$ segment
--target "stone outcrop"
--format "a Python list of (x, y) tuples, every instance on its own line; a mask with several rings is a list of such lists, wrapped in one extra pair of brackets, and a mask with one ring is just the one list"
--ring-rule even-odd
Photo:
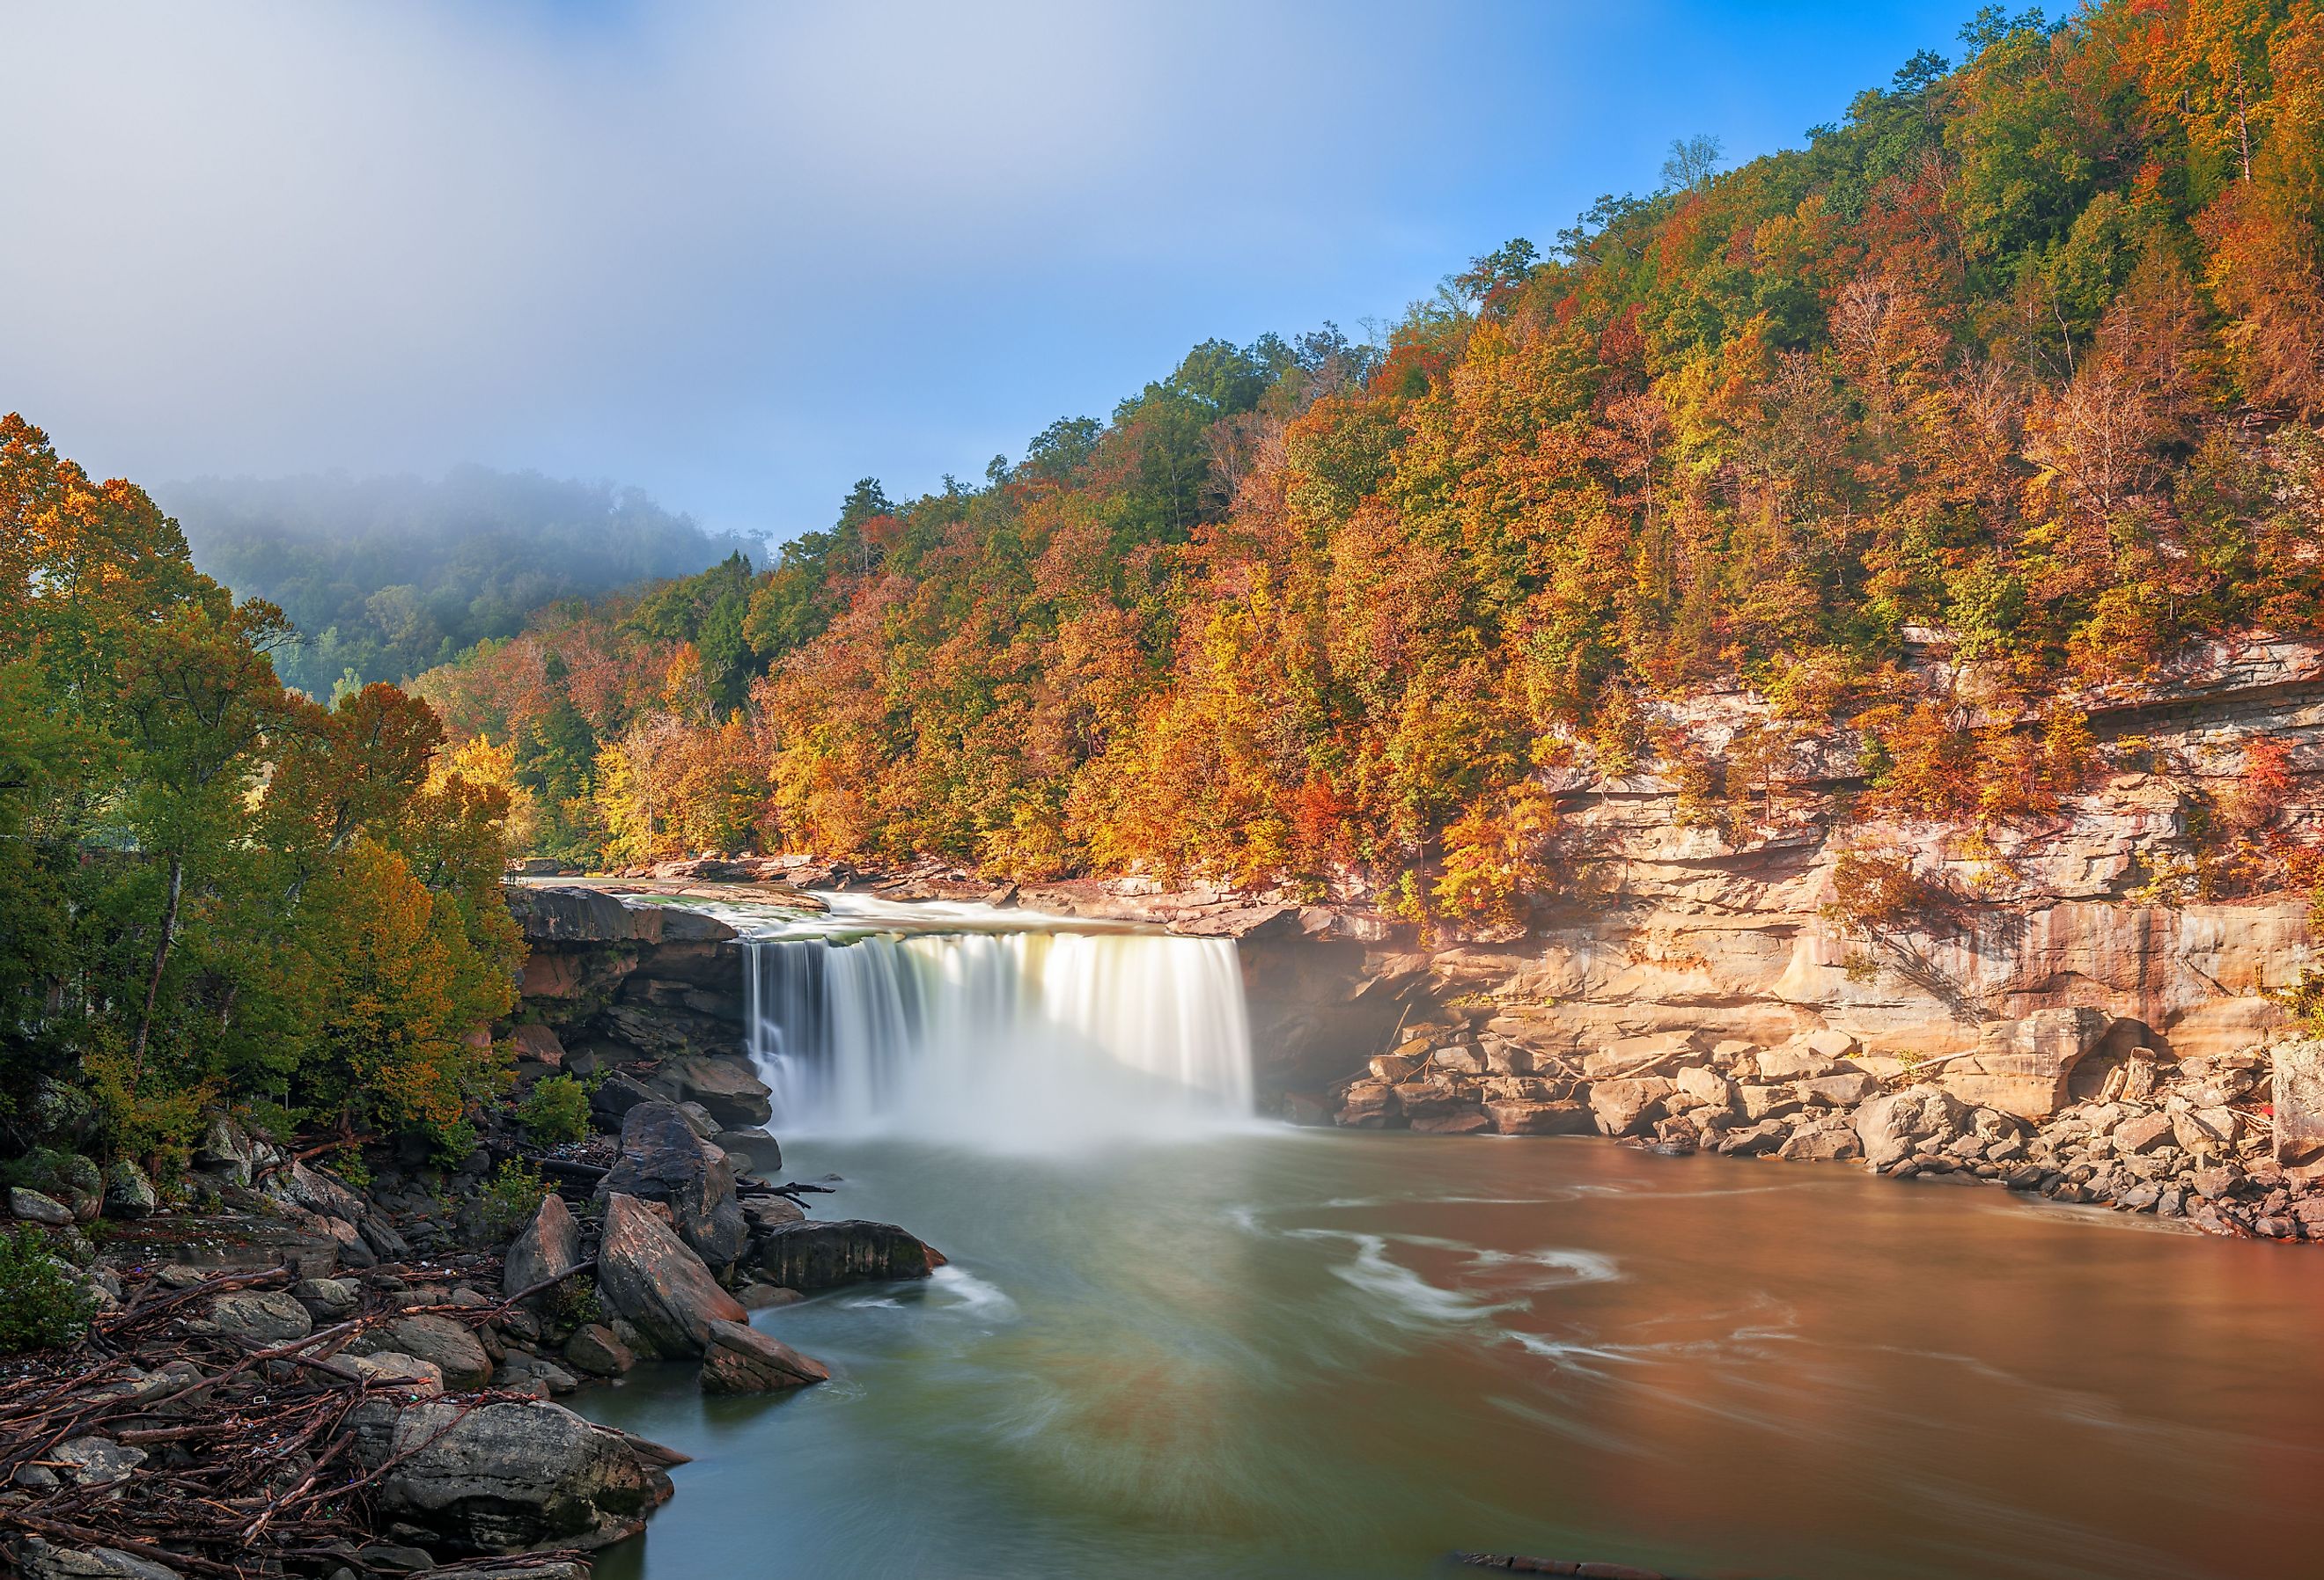
[(2046, 1120), (2070, 1101), (2070, 1080), (2076, 1067), (2107, 1036), (2113, 1019), (2091, 1007), (2037, 1011), (2022, 1021), (1992, 1022), (1982, 1028), (1977, 1050), (1950, 1062), (1940, 1079), (1946, 1090), (1965, 1104), (1987, 1105), (2034, 1122)]
[(652, 1354), (670, 1358), (699, 1356), (706, 1346), (711, 1321), (746, 1321), (745, 1309), (718, 1284), (702, 1258), (637, 1197), (617, 1193), (607, 1197), (605, 1223), (598, 1255), (597, 1292), (608, 1309), (626, 1322)]
[(404, 1404), (378, 1400), (359, 1405), (351, 1416), (357, 1460), (368, 1471), (384, 1473), (374, 1490), (383, 1509), (470, 1551), (503, 1551), (539, 1546), (595, 1548), (637, 1532), (647, 1512), (669, 1496), (669, 1480), (620, 1432), (591, 1424), (564, 1408), (545, 1402), (498, 1400), (475, 1406), (442, 1399)]
[(943, 1255), (899, 1226), (868, 1221), (849, 1220), (826, 1223), (807, 1221), (773, 1227), (753, 1243), (757, 1265), (769, 1283), (801, 1291), (812, 1291), (856, 1282), (924, 1278), (945, 1263)]
[(2275, 1160), (2282, 1168), (2307, 1178), (2324, 1173), (2324, 1038), (2302, 1038), (2278, 1042), (2271, 1050)]

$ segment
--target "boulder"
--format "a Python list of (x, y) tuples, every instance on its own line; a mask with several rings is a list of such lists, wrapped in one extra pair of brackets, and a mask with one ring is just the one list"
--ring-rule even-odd
[(2126, 1154), (2143, 1154), (2173, 1140), (2173, 1126), (2170, 1115), (2158, 1113), (2134, 1116), (2119, 1123), (2111, 1132), (2116, 1151)]
[(756, 1195), (744, 1201), (742, 1210), (754, 1233), (761, 1233), (785, 1224), (801, 1222), (807, 1216), (805, 1210), (790, 1198), (773, 1195)]
[(739, 1258), (750, 1234), (736, 1200), (733, 1166), (723, 1151), (699, 1136), (676, 1104), (656, 1102), (633, 1106), (623, 1120), (619, 1160), (597, 1189), (602, 1196), (619, 1194), (669, 1205), (680, 1236), (713, 1266), (724, 1267)]
[(1708, 1067), (1691, 1066), (1677, 1072), (1674, 1082), (1677, 1092), (1691, 1099), (1697, 1107), (1719, 1110), (1733, 1110), (1736, 1095), (1734, 1084), (1724, 1076)]
[(1753, 1123), (1798, 1112), (1803, 1104), (1792, 1086), (1743, 1083), (1735, 1088), (1743, 1119)]
[(436, 1397), (445, 1391), (445, 1379), (441, 1368), (433, 1363), (408, 1354), (388, 1351), (364, 1355), (343, 1355), (337, 1362), (372, 1387), (395, 1389), (412, 1398)]
[(1661, 1112), (1664, 1100), (1677, 1089), (1673, 1082), (1658, 1077), (1637, 1077), (1598, 1081), (1590, 1086), (1588, 1100), (1601, 1133), (1613, 1137), (1635, 1134), (1647, 1129)]
[(1855, 1037), (1844, 1031), (1827, 1028), (1805, 1033), (1800, 1042), (1809, 1052), (1834, 1059), (1845, 1059), (1858, 1052), (1860, 1045)]
[(1468, 1134), (1489, 1129), (1492, 1123), (1480, 1106), (1467, 1104), (1442, 1113), (1414, 1120), (1410, 1127), (1416, 1133), (1437, 1134)]
[(325, 1278), (308, 1278), (294, 1283), (289, 1292), (313, 1317), (326, 1323), (337, 1322), (353, 1314), (360, 1303), (360, 1289), (351, 1281)]
[(1410, 1079), (1425, 1063), (1425, 1057), (1404, 1054), (1388, 1054), (1375, 1057), (1368, 1061), (1368, 1068), (1375, 1084), (1393, 1085)]
[(2070, 1102), (2069, 1086), (2074, 1067), (2103, 1040), (2114, 1021), (2097, 1008), (2041, 1010), (2023, 1020), (1991, 1023), (1982, 1029), (1977, 1051), (1950, 1063), (1939, 1078), (1945, 1089), (1963, 1104), (1989, 1106), (2036, 1123), (2049, 1119)]
[(1535, 1135), (1594, 1133), (1595, 1126), (1593, 1113), (1588, 1105), (1574, 1102), (1505, 1101), (1485, 1104), (1484, 1110), (1497, 1133)]
[(529, 1022), (514, 1027), (509, 1039), (520, 1060), (531, 1060), (553, 1069), (562, 1068), (566, 1053), (560, 1039), (551, 1027), (537, 1022)]
[(624, 1072), (615, 1071), (599, 1083), (590, 1095), (591, 1113), (598, 1123), (607, 1128), (618, 1128), (632, 1109), (641, 1104), (665, 1101), (662, 1095), (652, 1090)]
[(805, 1298), (798, 1291), (763, 1282), (754, 1281), (744, 1286), (737, 1291), (737, 1298), (748, 1310), (754, 1311), (795, 1304)]
[(560, 1197), (551, 1194), (544, 1197), (530, 1223), (512, 1242), (503, 1260), (503, 1292), (510, 1297), (576, 1268), (582, 1261), (578, 1225)]
[(609, 1310), (630, 1324), (653, 1354), (669, 1357), (699, 1355), (707, 1341), (708, 1325), (713, 1320), (742, 1321), (744, 1310), (716, 1281), (701, 1257), (636, 1197), (619, 1192), (608, 1196), (605, 1226), (599, 1248), (598, 1293)]
[(124, 1481), (146, 1462), (148, 1456), (143, 1448), (121, 1445), (109, 1438), (91, 1435), (70, 1438), (52, 1448), (46, 1456), (69, 1482), (82, 1487), (104, 1487)]
[(1853, 1126), (1844, 1119), (1835, 1118), (1803, 1125), (1794, 1131), (1776, 1150), (1778, 1159), (1789, 1161), (1828, 1161), (1851, 1160), (1863, 1155), (1862, 1143)]
[(721, 1128), (720, 1124), (701, 1104), (690, 1101), (676, 1104), (678, 1112), (699, 1138), (714, 1142)]
[(768, 1281), (804, 1292), (862, 1281), (926, 1278), (946, 1261), (943, 1255), (898, 1226), (867, 1221), (849, 1220), (825, 1223), (808, 1221), (774, 1228), (756, 1243), (757, 1261)]
[(373, 1487), (379, 1509), (472, 1551), (500, 1552), (534, 1547), (595, 1548), (638, 1532), (645, 1513), (669, 1496), (669, 1479), (618, 1431), (593, 1425), (560, 1406), (540, 1401), (493, 1400), (475, 1405), (441, 1399), (412, 1402), (374, 1400), (358, 1405), (347, 1417), (356, 1461), (368, 1472), (383, 1473)]
[(711, 1137), (712, 1142), (729, 1156), (738, 1169), (771, 1178), (782, 1168), (782, 1155), (779, 1141), (762, 1128), (753, 1127), (722, 1130)]
[(236, 1185), (246, 1187), (251, 1183), (254, 1167), (261, 1160), (261, 1148), (242, 1126), (230, 1118), (222, 1114), (212, 1117), (190, 1158), (195, 1169), (221, 1176)]
[(2226, 1107), (2174, 1109), (2169, 1115), (2177, 1145), (2192, 1156), (2204, 1156), (2230, 1150), (2240, 1132), (2239, 1117), (2234, 1110)]
[(1950, 1139), (1958, 1133), (1965, 1109), (1946, 1088), (1924, 1083), (1869, 1100), (1856, 1110), (1854, 1126), (1867, 1160), (1875, 1168), (1885, 1168), (1912, 1154), (1918, 1141), (1928, 1139)]
[(565, 1343), (565, 1359), (578, 1371), (595, 1377), (613, 1377), (627, 1372), (636, 1363), (637, 1356), (607, 1327), (600, 1324), (585, 1324)]
[(821, 1363), (802, 1355), (779, 1341), (740, 1322), (715, 1321), (711, 1325), (698, 1383), (706, 1393), (755, 1393), (779, 1391), (827, 1381), (831, 1373)]
[(65, 1205), (41, 1192), (22, 1187), (12, 1187), (8, 1193), (9, 1210), (14, 1218), (50, 1227), (69, 1228), (75, 1222), (74, 1213)]
[(588, 887), (508, 884), (503, 888), (511, 912), (529, 943), (568, 945), (630, 942), (640, 937), (640, 928), (619, 898)]
[(1619, 1039), (1582, 1058), (1583, 1073), (1592, 1078), (1619, 1076), (1623, 1071), (1637, 1068), (1691, 1050), (1695, 1043), (1692, 1032), (1675, 1031)]
[(2302, 1038), (2278, 1042), (2268, 1049), (2273, 1075), (2275, 1160), (2284, 1170), (2304, 1178), (2324, 1174), (2324, 1038)]
[(745, 1059), (694, 1055), (668, 1061), (656, 1075), (656, 1082), (668, 1086), (680, 1100), (699, 1103), (721, 1126), (736, 1128), (763, 1125), (772, 1115), (771, 1092)]
[(56, 1546), (38, 1536), (27, 1536), (18, 1550), (18, 1564), (24, 1580), (183, 1580), (180, 1571), (155, 1561), (108, 1547), (77, 1548)]
[(1493, 1075), (1508, 1076), (1521, 1076), (1532, 1074), (1535, 1067), (1535, 1058), (1531, 1049), (1517, 1044), (1507, 1042), (1493, 1042), (1485, 1047), (1484, 1055), (1487, 1070)]
[(244, 1291), (217, 1296), (210, 1303), (208, 1321), (214, 1331), (270, 1346), (307, 1336), (313, 1330), (313, 1320), (306, 1307), (288, 1291)]
[(1468, 1044), (1453, 1044), (1435, 1049), (1431, 1056), (1431, 1064), (1436, 1068), (1448, 1074), (1474, 1076), (1483, 1074), (1485, 1068), (1480, 1050)]
[(1396, 1087), (1386, 1080), (1355, 1081), (1344, 1091), (1342, 1106), (1335, 1116), (1335, 1123), (1344, 1127), (1380, 1128), (1402, 1112)]
[(1879, 1081), (1867, 1074), (1851, 1072), (1799, 1080), (1794, 1084), (1794, 1089), (1806, 1104), (1849, 1109), (1878, 1095), (1882, 1088)]
[(1462, 1105), (1463, 1102), (1460, 1090), (1452, 1082), (1433, 1076), (1397, 1085), (1391, 1088), (1398, 1111), (1414, 1120), (1444, 1114)]
[(1763, 1049), (1755, 1058), (1759, 1078), (1770, 1082), (1815, 1079), (1847, 1073), (1840, 1059), (1813, 1049), (1805, 1038), (1794, 1039), (1777, 1048)]
[(106, 1214), (118, 1218), (135, 1219), (151, 1215), (160, 1206), (157, 1190), (141, 1167), (130, 1159), (117, 1159), (105, 1169), (103, 1178), (103, 1201)]
[(491, 1381), (493, 1362), (474, 1330), (448, 1317), (422, 1313), (405, 1317), (387, 1326), (378, 1335), (378, 1350), (398, 1352), (432, 1363), (439, 1370), (445, 1388), (456, 1391), (482, 1388)]

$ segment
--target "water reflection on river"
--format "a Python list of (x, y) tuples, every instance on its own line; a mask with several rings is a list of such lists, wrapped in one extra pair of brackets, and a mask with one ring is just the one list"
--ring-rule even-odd
[(846, 1176), (834, 1215), (901, 1221), (955, 1258), (931, 1284), (848, 1290), (757, 1318), (770, 1331), (833, 1365), (834, 1382), (778, 1401), (702, 1400), (687, 1371), (653, 1367), (583, 1400), (588, 1411), (696, 1455), (644, 1539), (605, 1556), (599, 1580), (696, 1580), (696, 1576), (1415, 1576), (1438, 1574), (1455, 1548), (1626, 1562), (1699, 1576), (2289, 1576), (2324, 1574), (2323, 1254), (2138, 1229), (2101, 1215), (2029, 1206), (1993, 1190), (1875, 1181), (1841, 1168), (1660, 1159), (1590, 1141), (1455, 1139), (1278, 1131), (1070, 1160), (986, 1157), (881, 1141), (796, 1147), (791, 1177)]

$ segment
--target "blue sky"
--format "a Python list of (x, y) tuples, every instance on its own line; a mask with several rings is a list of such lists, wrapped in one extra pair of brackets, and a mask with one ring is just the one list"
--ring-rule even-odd
[(1671, 138), (1710, 132), (1735, 160), (1790, 144), (1923, 47), (1951, 55), (1970, 5), (1207, 4), (630, 5), (56, 6), (12, 13), (14, 44), (42, 70), (13, 73), (0, 129), (18, 158), (0, 279), (12, 321), (0, 346), (0, 408), (19, 408), (93, 469), (152, 483), (203, 473), (437, 471), (458, 460), (631, 482), (712, 526), (779, 539), (827, 522), (853, 478), (876, 474), (899, 495), (970, 477), (1060, 415), (1102, 414), (1200, 340), (1390, 319), (1470, 257), (1519, 234), (1544, 244), (1601, 192), (1651, 189)]

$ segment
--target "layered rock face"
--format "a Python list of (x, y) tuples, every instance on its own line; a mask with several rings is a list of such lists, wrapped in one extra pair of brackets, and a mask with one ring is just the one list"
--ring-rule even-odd
[[(2086, 1009), (2143, 1023), (2155, 1046), (2184, 1057), (2233, 1052), (2281, 1034), (2285, 1018), (2265, 992), (2295, 981), (2314, 957), (2304, 895), (2209, 901), (2199, 899), (2202, 822), (2238, 795), (2254, 744), (2282, 749), (2291, 779), (2275, 826), (2286, 843), (2313, 845), (2324, 834), (2324, 643), (2277, 641), (2211, 647), (2145, 688), (2085, 699), (2092, 735), (2116, 758), (2148, 764), (1982, 840), (1934, 825), (1837, 825), (1835, 803), (1860, 785), (1860, 767), (1847, 742), (1802, 747), (1774, 815), (1740, 843), (1690, 819), (1677, 781), (1650, 777), (1573, 784), (1564, 801), (1576, 854), (1600, 874), (1604, 897), (1520, 941), (1462, 943), (1434, 953), (1429, 966), (1438, 996), (1490, 1007), (1494, 1029), (1533, 1046), (1589, 1048), (1621, 1037), (1682, 1029), (1775, 1043), (1800, 1030), (1840, 1027), (1879, 1054), (1952, 1054), (1979, 1049), (1988, 1026), (2052, 1008)], [(1842, 858), (1873, 852), (1948, 900), (1941, 914), (1910, 914), (1856, 928), (1833, 919)], [(1692, 733), (1716, 743), (1768, 720), (1763, 704), (1739, 695), (1705, 698), (1689, 711)]]

